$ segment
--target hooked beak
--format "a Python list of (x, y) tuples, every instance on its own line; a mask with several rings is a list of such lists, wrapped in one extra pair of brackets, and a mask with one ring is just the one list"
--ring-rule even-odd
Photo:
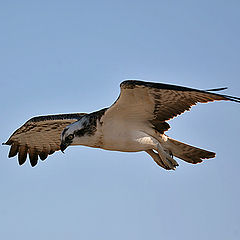
[(60, 148), (63, 153), (64, 153), (64, 150), (70, 145), (62, 141), (60, 145)]

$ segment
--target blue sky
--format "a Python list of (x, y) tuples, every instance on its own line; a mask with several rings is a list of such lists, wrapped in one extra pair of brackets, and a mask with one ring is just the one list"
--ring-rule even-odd
[[(91, 112), (110, 105), (118, 96), (120, 82), (125, 79), (141, 79), (156, 82), (170, 83), (202, 89), (229, 86), (227, 93), (240, 97), (240, 57), (239, 1), (193, 1), (123, 1), (21, 1), (0, 1), (0, 60), (1, 142), (5, 141), (12, 132), (32, 116), (58, 113)], [(0, 147), (0, 238), (5, 240), (20, 239), (72, 239), (127, 239), (162, 239), (166, 240), (185, 239), (240, 239), (239, 180), (239, 128), (240, 104), (223, 102), (210, 104), (201, 104), (176, 119), (170, 121), (172, 128), (167, 134), (181, 141), (217, 152), (217, 157), (195, 166), (179, 161), (180, 165), (175, 172), (169, 172), (157, 167), (146, 153), (124, 153), (99, 150), (79, 146), (67, 149), (66, 154), (56, 153), (33, 169), (27, 164), (19, 168), (16, 158), (8, 159), (8, 147), (4, 146)]]

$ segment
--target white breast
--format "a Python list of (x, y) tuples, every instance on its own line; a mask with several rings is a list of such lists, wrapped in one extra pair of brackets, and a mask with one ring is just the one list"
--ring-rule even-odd
[(146, 150), (150, 148), (154, 145), (154, 141), (152, 137), (151, 137), (144, 131), (147, 126), (145, 124), (139, 123), (136, 122), (134, 125), (128, 123), (124, 121), (120, 121), (116, 123), (114, 121), (112, 122), (105, 122), (102, 126), (102, 148), (108, 150), (120, 151), (127, 152), (134, 152)]

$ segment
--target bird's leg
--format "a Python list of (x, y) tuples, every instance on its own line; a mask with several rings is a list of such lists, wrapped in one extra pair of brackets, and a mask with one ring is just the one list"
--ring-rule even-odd
[(169, 167), (170, 169), (175, 170), (175, 169), (178, 165), (178, 163), (172, 158), (170, 154), (171, 154), (171, 152), (167, 150), (167, 151), (164, 150), (160, 143), (158, 143), (156, 147), (157, 147), (158, 154), (165, 166)]
[[(175, 169), (178, 165), (178, 163), (172, 158), (172, 154), (170, 150), (165, 146), (163, 147), (160, 142), (162, 142), (167, 141), (167, 137), (166, 139), (162, 139), (162, 136), (150, 136), (152, 145), (152, 149), (145, 150), (153, 159), (157, 164), (167, 170), (175, 170)], [(156, 151), (153, 151), (154, 150)]]
[(159, 166), (167, 170), (171, 170), (170, 169), (167, 165), (166, 167), (165, 165), (157, 153), (156, 153), (151, 149), (147, 150), (144, 152), (148, 153)]

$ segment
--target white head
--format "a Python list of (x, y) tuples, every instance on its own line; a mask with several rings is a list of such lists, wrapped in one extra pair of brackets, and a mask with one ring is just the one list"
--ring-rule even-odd
[(87, 115), (85, 116), (83, 116), (80, 120), (69, 125), (63, 130), (61, 137), (61, 143), (60, 147), (62, 152), (70, 145), (88, 145), (89, 140), (96, 130), (96, 123), (90, 120), (92, 119)]

